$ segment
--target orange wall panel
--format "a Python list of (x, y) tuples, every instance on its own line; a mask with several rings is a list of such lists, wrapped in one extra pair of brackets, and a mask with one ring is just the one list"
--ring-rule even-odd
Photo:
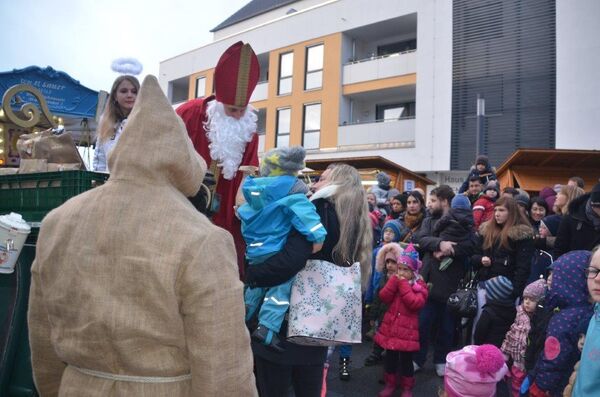
[(416, 84), (416, 73), (381, 79), (368, 81), (357, 83), (344, 85), (343, 90), (343, 95), (348, 95), (365, 92), (406, 85), (412, 85)]

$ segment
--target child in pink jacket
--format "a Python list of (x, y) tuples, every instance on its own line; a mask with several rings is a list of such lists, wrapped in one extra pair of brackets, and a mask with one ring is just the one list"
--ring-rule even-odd
[(512, 379), (512, 396), (519, 397), (521, 385), (526, 375), (524, 361), (525, 352), (527, 345), (527, 337), (531, 327), (530, 318), (536, 309), (538, 302), (544, 297), (546, 290), (546, 280), (540, 279), (526, 286), (523, 293), (523, 303), (517, 307), (517, 314), (515, 320), (505, 338), (502, 345), (501, 349), (507, 362), (513, 361), (510, 370), (510, 375)]
[[(429, 290), (419, 274), (421, 267), (421, 262), (414, 247), (410, 244), (397, 259), (398, 270), (396, 274), (391, 276), (379, 293), (380, 301), (390, 305), (375, 336), (374, 341), (386, 350), (384, 365), (385, 388), (379, 393), (379, 397), (391, 397), (398, 386), (402, 388), (402, 397), (412, 397), (412, 390), (415, 384), (414, 371), (412, 360), (412, 353), (419, 350), (419, 312), (426, 302)], [(401, 376), (397, 376), (399, 365)]]

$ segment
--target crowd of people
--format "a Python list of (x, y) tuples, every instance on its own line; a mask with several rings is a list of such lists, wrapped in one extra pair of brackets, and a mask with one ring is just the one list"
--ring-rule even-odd
[[(600, 395), (599, 374), (591, 375), (590, 369), (600, 370), (596, 353), (600, 342), (596, 328), (599, 313), (597, 276), (600, 257), (600, 182), (585, 194), (582, 178), (572, 177), (562, 185), (544, 188), (533, 198), (525, 190), (506, 187), (502, 190), (486, 157), (479, 156), (466, 181), (456, 194), (448, 185), (437, 186), (429, 193), (426, 206), (416, 205), (410, 213), (408, 201), (416, 196), (421, 204), (421, 192), (406, 192), (389, 197), (385, 203), (369, 202), (374, 237), (380, 229), (381, 239), (374, 244), (371, 284), (365, 296), (369, 336), (373, 336), (373, 350), (364, 365), (375, 365), (383, 361), (385, 387), (378, 396), (393, 396), (396, 389), (402, 389), (402, 396), (410, 396), (414, 383), (413, 371), (423, 370), (432, 341), (435, 373), (444, 379), (445, 394), (452, 396), (491, 396), (504, 385), (512, 396), (583, 396)], [(457, 314), (448, 303), (455, 292), (466, 285), (471, 280), (478, 307), (473, 316)], [(494, 365), (484, 368), (485, 380), (474, 377), (474, 367), (464, 366), (463, 358), (477, 367), (481, 349)], [(415, 247), (424, 266), (414, 266), (411, 278), (398, 268), (407, 266), (406, 253)], [(398, 279), (413, 281), (413, 290), (398, 288)], [(416, 208), (421, 215), (420, 222), (407, 222), (407, 217), (414, 217)], [(400, 318), (402, 325), (389, 326), (389, 316)], [(402, 306), (389, 298), (391, 288), (396, 292)], [(388, 363), (396, 360), (400, 352), (401, 371)], [(388, 344), (391, 334), (405, 343)], [(585, 358), (577, 367), (579, 371), (571, 376), (580, 357)], [(587, 333), (586, 344), (577, 341)], [(421, 292), (421, 283), (427, 286), (427, 291)], [(388, 179), (378, 176), (378, 182)], [(413, 344), (417, 332), (418, 344)], [(393, 358), (387, 359), (390, 350)]]
[[(573, 177), (563, 185), (544, 188), (533, 198), (523, 190), (499, 186), (488, 158), (480, 155), (458, 194), (444, 184), (426, 193), (419, 188), (401, 194), (383, 171), (377, 175), (377, 184), (365, 192), (358, 170), (346, 164), (333, 163), (309, 186), (297, 177), (304, 166), (305, 151), (301, 147), (275, 148), (258, 161), (255, 111), (248, 102), (259, 77), (258, 61), (250, 46), (239, 42), (225, 51), (215, 69), (215, 96), (188, 101), (174, 112), (153, 76), (140, 84), (134, 76), (121, 76), (115, 81), (99, 127), (94, 169), (112, 174), (107, 183), (70, 201), (48, 215), (42, 223), (32, 275), (29, 322), (32, 363), (37, 388), (42, 396), (60, 395), (210, 395), (284, 397), (293, 389), (296, 397), (322, 397), (328, 358), (334, 346), (340, 346), (340, 379), (351, 379), (351, 346), (366, 337), (373, 345), (364, 365), (383, 365), (381, 397), (412, 396), (417, 371), (423, 371), (430, 356), (437, 375), (444, 378), (440, 396), (493, 396), (502, 383), (508, 385), (513, 396), (592, 396), (600, 390), (600, 327), (600, 183), (586, 193), (582, 178)], [(461, 289), (473, 297), (470, 314), (458, 313), (449, 304)]]

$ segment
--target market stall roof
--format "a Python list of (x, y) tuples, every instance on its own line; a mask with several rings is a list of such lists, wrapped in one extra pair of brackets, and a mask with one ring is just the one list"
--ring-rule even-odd
[(518, 149), (498, 168), (497, 174), (501, 187), (519, 187), (527, 191), (536, 192), (547, 186), (551, 187), (557, 184), (566, 184), (570, 177), (577, 176), (584, 178), (586, 190), (590, 189), (597, 183), (600, 176), (600, 151), (596, 150), (536, 149)]
[(380, 156), (369, 156), (365, 157), (355, 157), (328, 159), (306, 159), (306, 166), (314, 170), (319, 171), (325, 170), (330, 163), (345, 163), (359, 169), (368, 169), (389, 170), (394, 171), (405, 176), (413, 179), (421, 185), (435, 185), (435, 182), (424, 176), (399, 165), (396, 163)]

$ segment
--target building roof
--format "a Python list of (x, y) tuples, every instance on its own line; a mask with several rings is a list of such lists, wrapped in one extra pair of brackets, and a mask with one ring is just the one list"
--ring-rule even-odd
[(299, 0), (252, 0), (247, 4), (210, 31), (215, 32), (238, 23), (248, 19), (252, 18), (294, 2)]
[(497, 174), (501, 187), (519, 187), (528, 191), (539, 191), (546, 186), (552, 187), (556, 184), (566, 184), (569, 178), (575, 176), (583, 177), (585, 184), (585, 189), (589, 190), (597, 183), (600, 176), (600, 151), (596, 150), (536, 149), (518, 149), (498, 168)]
[(424, 185), (435, 185), (435, 182), (424, 176), (399, 165), (396, 163), (380, 156), (368, 156), (364, 157), (356, 157), (327, 159), (306, 159), (306, 166), (317, 171), (323, 171), (332, 163), (344, 163), (352, 166), (358, 169), (367, 169), (390, 170), (403, 174), (405, 176), (409, 176), (418, 181)]

